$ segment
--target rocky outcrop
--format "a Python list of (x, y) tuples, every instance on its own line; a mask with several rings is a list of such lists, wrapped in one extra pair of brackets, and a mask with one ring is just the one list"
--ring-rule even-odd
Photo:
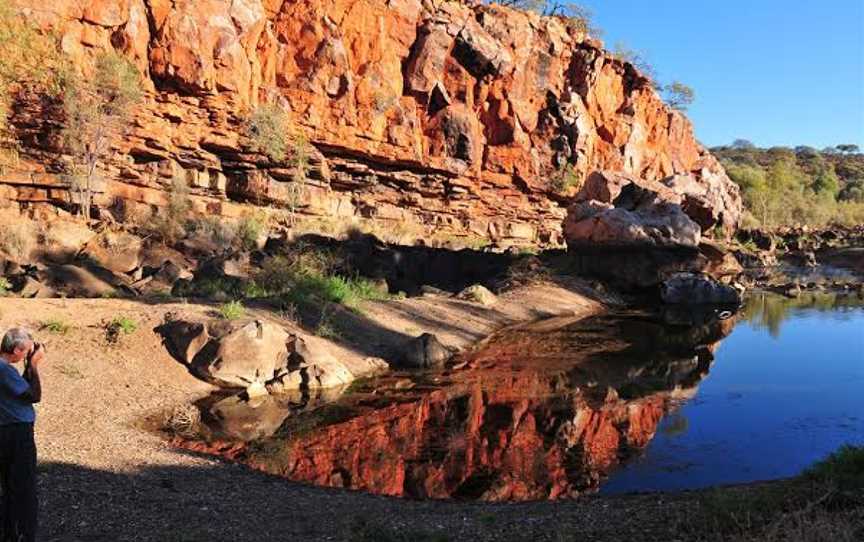
[(658, 181), (646, 180), (621, 173), (600, 171), (590, 174), (569, 210), (564, 226), (564, 235), (570, 247), (586, 246), (617, 248), (671, 248), (678, 247), (695, 248), (699, 246), (702, 231), (717, 226), (731, 230), (738, 222), (741, 202), (737, 199), (737, 189), (730, 180), (714, 178), (701, 184), (691, 175), (677, 175)]
[(402, 365), (409, 368), (426, 369), (442, 367), (452, 356), (453, 352), (443, 345), (435, 335), (429, 333), (425, 333), (417, 337), (408, 340), (404, 348), (401, 361)]
[[(202, 321), (173, 316), (157, 329), (170, 353), (198, 376), (220, 387), (247, 389), (250, 395), (269, 392), (278, 393), (336, 388), (351, 383), (355, 377), (351, 370), (332, 353), (326, 341), (303, 333), (290, 333), (281, 326), (263, 320), (242, 320), (234, 321), (220, 320)], [(372, 373), (387, 366), (384, 361), (368, 358), (364, 362), (363, 373)]]
[(660, 295), (663, 302), (669, 304), (697, 305), (702, 304), (720, 304), (738, 306), (741, 302), (741, 295), (733, 287), (721, 283), (707, 276), (693, 273), (677, 273), (665, 280), (661, 286)]
[[(432, 233), (489, 239), (505, 243), (558, 244), (569, 193), (557, 193), (554, 180), (568, 167), (580, 181), (596, 170), (619, 171), (640, 179), (666, 182), (680, 197), (682, 210), (701, 227), (734, 225), (740, 200), (718, 162), (697, 142), (687, 118), (663, 104), (648, 79), (633, 66), (606, 53), (600, 43), (556, 18), (546, 18), (495, 5), (467, 5), (459, 2), (408, 0), (299, 0), (287, 3), (264, 0), (101, 0), (97, 2), (13, 0), (24, 16), (55, 30), (76, 68), (86, 71), (99, 50), (119, 49), (139, 67), (147, 95), (125, 137), (114, 142), (114, 155), (104, 169), (95, 204), (121, 220), (166, 206), (171, 179), (179, 178), (190, 187), (196, 211), (231, 217), (242, 212), (241, 202), (295, 209), (300, 215), (331, 220), (370, 220), (390, 229), (415, 228), (418, 240)], [(0, 174), (0, 199), (36, 213), (74, 200), (59, 170), (63, 160), (52, 132), (57, 120), (42, 100), (25, 95), (15, 104), (13, 121), (24, 143), (25, 168)], [(297, 190), (293, 155), (276, 164), (253, 151), (241, 131), (246, 113), (267, 99), (287, 109), (293, 128), (310, 142), (306, 180)]]

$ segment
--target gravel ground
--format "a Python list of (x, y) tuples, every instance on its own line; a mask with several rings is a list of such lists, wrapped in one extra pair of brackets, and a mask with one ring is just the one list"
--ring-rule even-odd
[[(37, 300), (1, 299), (0, 304), (0, 329), (23, 324), (35, 329), (43, 322), (57, 318), (74, 326), (65, 334), (38, 331), (39, 338), (47, 343), (49, 356), (43, 371), (45, 398), (38, 411), (37, 442), (40, 456), (41, 540), (78, 541), (156, 540), (161, 541), (334, 540), (668, 540), (676, 518), (687, 512), (687, 497), (642, 496), (608, 498), (592, 497), (577, 501), (553, 503), (488, 504), (409, 501), (302, 485), (168, 447), (164, 441), (141, 428), (143, 418), (207, 394), (213, 388), (194, 378), (165, 352), (153, 330), (167, 310), (206, 311), (208, 307), (157, 305), (121, 300)], [(121, 338), (119, 345), (107, 345), (101, 323), (124, 314), (139, 323), (137, 332)]]

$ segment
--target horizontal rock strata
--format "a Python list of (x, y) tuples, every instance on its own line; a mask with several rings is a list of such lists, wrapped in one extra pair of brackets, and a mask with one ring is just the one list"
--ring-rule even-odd
[[(741, 203), (719, 164), (695, 139), (689, 120), (663, 103), (646, 77), (560, 18), (545, 18), (494, 5), (471, 6), (441, 0), (232, 0), (101, 0), (92, 2), (15, 0), (13, 4), (27, 17), (56, 31), (77, 68), (86, 72), (99, 51), (115, 47), (134, 61), (142, 74), (146, 97), (104, 171), (95, 203), (118, 213), (149, 212), (167, 204), (167, 189), (176, 177), (189, 184), (198, 212), (231, 217), (242, 212), (238, 203), (269, 205), (328, 220), (375, 220), (390, 228), (416, 228), (418, 237), (445, 233), (510, 243), (560, 244), (566, 203), (581, 181), (595, 170), (621, 171), (649, 181), (684, 175), (679, 192), (696, 196), (719, 188), (732, 208)], [(15, 106), (14, 123), (24, 143), (25, 167), (0, 175), (0, 200), (34, 211), (71, 203), (73, 197), (60, 173), (63, 159), (52, 131), (57, 125), (57, 112), (34, 97), (23, 96)], [(276, 102), (288, 111), (293, 129), (310, 143), (306, 180), (297, 186), (293, 156), (277, 164), (252, 151), (242, 132), (245, 115), (263, 101)], [(731, 225), (737, 217), (720, 209), (700, 209), (701, 225)], [(567, 174), (579, 182), (563, 191), (558, 179)]]

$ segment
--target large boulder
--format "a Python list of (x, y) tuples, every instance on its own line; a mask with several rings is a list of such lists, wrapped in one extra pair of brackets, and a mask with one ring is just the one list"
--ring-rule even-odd
[(95, 298), (116, 297), (124, 285), (124, 280), (109, 270), (92, 264), (79, 265), (71, 265), (50, 266), (37, 270), (36, 277), (39, 282), (68, 297)]
[(200, 322), (181, 320), (173, 320), (167, 322), (156, 330), (163, 336), (163, 343), (174, 358), (178, 360), (190, 367), (198, 353), (206, 346), (210, 339), (206, 324)]
[(737, 187), (723, 174), (706, 169), (700, 175), (678, 174), (656, 181), (614, 171), (595, 171), (588, 176), (569, 209), (564, 225), (564, 234), (569, 246), (589, 245), (593, 246), (662, 247), (698, 247), (702, 232), (717, 227), (722, 231), (731, 231), (737, 225), (741, 210), (741, 202)]
[(354, 380), (354, 376), (343, 363), (338, 360), (331, 352), (324, 340), (316, 337), (308, 336), (302, 338), (298, 337), (294, 339), (292, 351), (289, 362), (289, 370), (300, 372), (303, 384), (306, 389), (332, 388), (346, 385)]
[(442, 367), (453, 355), (452, 351), (442, 344), (435, 335), (429, 333), (425, 333), (408, 341), (405, 346), (402, 358), (402, 363), (409, 368), (425, 369)]
[[(351, 383), (356, 375), (333, 353), (332, 346), (321, 338), (289, 332), (279, 325), (261, 320), (232, 321), (218, 320), (201, 321), (194, 318), (173, 317), (157, 329), (171, 355), (189, 367), (192, 372), (215, 385), (226, 388), (242, 388), (258, 391), (267, 390), (276, 393), (337, 388)], [(361, 367), (365, 372), (387, 367), (384, 363), (371, 360)]]
[(686, 305), (705, 305), (709, 304), (736, 305), (741, 304), (741, 295), (735, 288), (717, 281), (706, 275), (694, 273), (677, 273), (666, 279), (661, 286), (660, 293), (662, 301), (667, 304)]
[(129, 273), (141, 265), (143, 241), (139, 238), (130, 234), (106, 232), (87, 244), (83, 251), (84, 256), (102, 267), (116, 273)]
[(569, 209), (564, 225), (564, 234), (569, 246), (637, 247), (652, 248), (686, 247), (696, 248), (701, 240), (701, 227), (683, 211), (681, 197), (662, 183), (647, 181), (619, 173), (599, 171), (590, 175)]
[(687, 215), (700, 225), (704, 232), (718, 226), (729, 233), (735, 228), (740, 220), (741, 212), (741, 200), (738, 187), (724, 174), (708, 170), (704, 170), (699, 178), (689, 174), (678, 174), (665, 178), (661, 182), (681, 197), (681, 205)]
[(281, 327), (271, 323), (258, 320), (254, 320), (232, 326), (203, 350), (193, 361), (193, 368), (208, 380), (224, 387), (246, 388), (255, 384), (266, 384), (287, 371), (288, 349), (289, 334)]
[(457, 298), (479, 304), (485, 306), (489, 306), (494, 305), (497, 301), (495, 294), (485, 287), (476, 283), (466, 288), (457, 294)]

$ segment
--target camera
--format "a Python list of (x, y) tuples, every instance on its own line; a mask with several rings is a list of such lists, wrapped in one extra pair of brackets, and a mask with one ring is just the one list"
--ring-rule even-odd
[(45, 350), (44, 344), (36, 342), (31, 350), (28, 354), (26, 360), (28, 366), (32, 361), (33, 356), (40, 350)]

